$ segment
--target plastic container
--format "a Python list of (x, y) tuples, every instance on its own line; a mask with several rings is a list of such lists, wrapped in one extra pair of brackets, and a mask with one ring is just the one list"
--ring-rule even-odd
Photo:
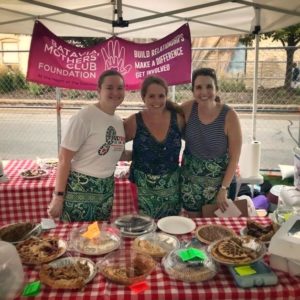
[(23, 286), (24, 280), (24, 274), (23, 269), (20, 258), (16, 249), (12, 244), (0, 240), (0, 296), (1, 300), (10, 300), (15, 298), (21, 291)]
[(127, 249), (127, 250), (122, 249), (106, 255), (103, 259), (98, 262), (97, 265), (99, 272), (107, 279), (115, 283), (123, 285), (130, 285), (139, 282), (144, 281), (149, 274), (155, 269), (157, 263), (152, 257), (146, 254), (137, 252), (132, 249), (131, 250)]
[(153, 232), (141, 236), (136, 238), (133, 243), (133, 247), (136, 251), (140, 252), (145, 253), (151, 256), (155, 259), (159, 260), (160, 259), (171, 251), (175, 249), (180, 247), (180, 241), (174, 236), (161, 232), (155, 233), (157, 232)]
[(215, 276), (217, 272), (217, 268), (216, 264), (212, 261), (206, 251), (203, 248), (202, 250), (206, 255), (206, 259), (202, 261), (197, 260), (183, 261), (180, 256), (180, 252), (189, 249), (187, 248), (180, 248), (172, 251), (162, 259), (162, 264), (165, 271), (170, 277), (187, 282), (199, 282), (211, 279)]
[(119, 229), (109, 226), (105, 224), (99, 225), (100, 229), (100, 234), (93, 238), (92, 239), (82, 236), (88, 229), (88, 225), (73, 229), (70, 234), (69, 239), (69, 244), (71, 249), (85, 255), (101, 255), (106, 254), (110, 252), (119, 248), (121, 243), (121, 239), (119, 235)]
[(134, 214), (128, 214), (130, 215), (125, 215), (116, 219), (114, 223), (120, 230), (121, 235), (125, 237), (128, 237), (133, 238), (148, 233), (155, 231), (157, 227), (155, 221), (151, 217), (142, 215)]
[(236, 268), (237, 267), (230, 266), (228, 267), (230, 272), (234, 278), (235, 281), (238, 286), (244, 288), (259, 287), (263, 286), (276, 285), (278, 282), (278, 278), (276, 274), (272, 271), (272, 269), (261, 261), (258, 261), (254, 263), (249, 265), (249, 269), (250, 268), (255, 271), (255, 274), (247, 275), (239, 274), (239, 273)]

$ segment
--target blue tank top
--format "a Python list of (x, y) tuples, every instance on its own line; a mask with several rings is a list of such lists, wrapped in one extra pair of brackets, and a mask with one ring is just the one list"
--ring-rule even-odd
[(212, 159), (220, 157), (228, 152), (228, 137), (224, 134), (225, 119), (230, 107), (226, 105), (223, 106), (218, 116), (214, 121), (209, 124), (204, 124), (199, 120), (198, 113), (198, 103), (195, 101), (193, 104), (191, 114), (186, 125), (184, 134), (186, 143), (185, 150), (185, 154), (190, 154), (200, 159)]
[(140, 112), (136, 114), (136, 118), (137, 128), (135, 137), (133, 140), (132, 167), (147, 174), (158, 175), (166, 174), (175, 170), (178, 166), (180, 149), (181, 149), (181, 133), (177, 123), (177, 114), (175, 111), (171, 111), (171, 118), (168, 132), (164, 140), (160, 142), (154, 137), (145, 125), (142, 116)]

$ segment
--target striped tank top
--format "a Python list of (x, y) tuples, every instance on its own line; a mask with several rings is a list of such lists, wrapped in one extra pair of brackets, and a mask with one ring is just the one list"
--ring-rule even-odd
[(225, 120), (227, 113), (230, 109), (230, 107), (224, 104), (221, 111), (216, 119), (212, 123), (208, 124), (204, 124), (199, 120), (198, 113), (198, 103), (195, 101), (193, 104), (191, 114), (186, 125), (184, 133), (185, 137), (186, 146), (185, 147), (185, 153), (192, 155), (200, 159), (213, 159), (222, 156), (228, 152), (228, 138), (224, 132)]

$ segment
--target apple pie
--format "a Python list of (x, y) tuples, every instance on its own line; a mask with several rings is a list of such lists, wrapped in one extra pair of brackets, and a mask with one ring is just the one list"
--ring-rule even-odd
[(65, 253), (67, 247), (65, 242), (61, 240), (57, 237), (43, 237), (39, 238), (35, 237), (32, 237), (22, 242), (16, 247), (19, 254), (22, 262), (26, 264), (41, 264), (49, 262), (57, 258)]
[(39, 274), (41, 282), (53, 288), (60, 289), (79, 289), (83, 288), (86, 283), (88, 278), (90, 275), (90, 268), (87, 261), (81, 260), (74, 260), (72, 263), (71, 259), (69, 264), (58, 266), (53, 265), (52, 263), (48, 264), (42, 264)]

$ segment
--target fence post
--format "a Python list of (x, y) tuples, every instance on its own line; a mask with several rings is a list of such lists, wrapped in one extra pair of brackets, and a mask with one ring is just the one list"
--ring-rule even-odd
[(56, 103), (57, 121), (57, 140), (58, 152), (59, 154), (59, 150), (61, 141), (61, 112), (60, 114), (61, 108), (61, 89), (57, 87), (55, 88), (56, 94)]

